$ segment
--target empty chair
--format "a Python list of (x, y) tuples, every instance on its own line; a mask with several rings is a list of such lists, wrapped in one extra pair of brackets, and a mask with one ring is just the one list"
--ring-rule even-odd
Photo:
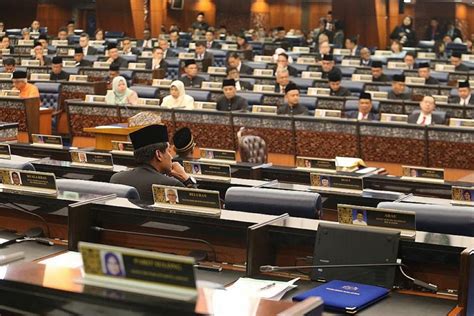
[(210, 91), (198, 90), (187, 89), (186, 91), (186, 95), (187, 94), (194, 98), (195, 101), (204, 102), (205, 102), (209, 101), (210, 97)]
[(341, 83), (342, 86), (346, 88), (353, 94), (360, 94), (364, 89), (365, 83), (363, 82), (347, 80), (342, 80)]
[(446, 82), (448, 81), (448, 77), (449, 73), (447, 72), (442, 72), (432, 71), (431, 74), (431, 76), (441, 82)]
[(314, 110), (316, 109), (317, 99), (316, 97), (310, 96), (301, 96), (300, 99), (300, 104), (308, 108), (309, 111)]
[(40, 92), (41, 106), (47, 108), (53, 108), (56, 112), (59, 107), (59, 102), (61, 91), (61, 84), (54, 82), (37, 82), (35, 84), (39, 91)]
[(468, 236), (474, 236), (474, 207), (470, 206), (435, 205), (429, 204), (407, 203), (383, 202), (378, 204), (378, 208), (392, 209), (397, 210), (412, 211), (416, 213), (416, 229), (421, 231), (444, 234), (448, 234)]
[(298, 217), (315, 219), (320, 217), (322, 206), (321, 196), (318, 193), (271, 189), (240, 187), (232, 187), (227, 190), (225, 197), (225, 208), (229, 210), (274, 215), (280, 215), (286, 213), (293, 217)]
[[(9, 169), (14, 169), (31, 171), (35, 171), (35, 169), (33, 165), (29, 162), (19, 162), (12, 160), (0, 159), (0, 168)], [(14, 159), (13, 156), (12, 159)]]
[(267, 143), (263, 137), (256, 135), (250, 130), (246, 130), (245, 128), (241, 128), (241, 129), (238, 133), (238, 139), (239, 151), (242, 162), (257, 163), (262, 164), (267, 163), (268, 159), (268, 150)]
[(70, 179), (57, 179), (56, 182), (58, 190), (61, 191), (75, 192), (79, 193), (88, 194), (104, 195), (115, 194), (119, 197), (123, 198), (134, 199), (140, 199), (138, 191), (133, 187), (125, 185), (93, 181)]
[(141, 85), (137, 85), (135, 86), (131, 86), (130, 89), (135, 90), (133, 91), (137, 92), (139, 98), (147, 98), (158, 99), (159, 97), (159, 90), (157, 87), (145, 86)]
[(247, 100), (249, 106), (256, 105), (261, 105), (263, 101), (263, 94), (258, 93), (246, 92), (240, 92), (239, 90), (238, 95), (239, 95)]
[(291, 78), (292, 83), (293, 82), (299, 87), (302, 93), (306, 93), (309, 87), (313, 87), (314, 85), (314, 80), (312, 79), (304, 79), (300, 78), (295, 77)]

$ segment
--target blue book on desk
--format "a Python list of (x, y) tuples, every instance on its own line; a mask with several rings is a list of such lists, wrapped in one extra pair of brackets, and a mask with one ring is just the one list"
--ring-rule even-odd
[(364, 308), (387, 296), (390, 291), (386, 288), (375, 286), (345, 281), (334, 280), (329, 282), (293, 297), (293, 301), (301, 301), (312, 296), (318, 296), (322, 298), (326, 309), (349, 313), (355, 313)]

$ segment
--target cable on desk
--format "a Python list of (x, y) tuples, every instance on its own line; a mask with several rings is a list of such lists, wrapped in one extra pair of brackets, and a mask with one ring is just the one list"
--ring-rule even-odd
[(90, 228), (98, 232), (105, 231), (119, 233), (127, 233), (129, 234), (145, 236), (161, 238), (166, 239), (170, 239), (195, 242), (206, 244), (211, 251), (213, 255), (215, 263), (216, 261), (217, 263), (217, 254), (214, 247), (213, 247), (211, 243), (205, 240), (201, 239), (173, 236), (167, 235), (155, 234), (139, 232), (128, 231), (112, 229), (99, 227), (97, 226), (93, 226)]
[[(19, 211), (38, 218), (43, 222), (46, 228), (46, 232), (45, 234), (47, 238), (50, 238), (50, 228), (48, 222), (40, 215), (30, 211), (23, 207), (13, 202), (8, 202), (10, 203), (0, 203), (2, 205), (10, 209)], [(7, 204), (10, 204), (16, 207), (12, 207)]]

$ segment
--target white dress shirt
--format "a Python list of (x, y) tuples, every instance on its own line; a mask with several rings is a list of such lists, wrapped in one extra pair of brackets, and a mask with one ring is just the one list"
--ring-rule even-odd
[(358, 120), (368, 120), (368, 117), (369, 113), (368, 113), (364, 115), (362, 112), (358, 112)]
[(421, 125), (422, 121), (423, 123), (423, 118), (425, 117), (424, 125), (430, 125), (432, 121), (432, 116), (431, 114), (427, 115), (425, 115), (422, 113), (421, 112), (417, 121), (416, 124)]
[(88, 50), (89, 46), (85, 46), (87, 47), (83, 47), (83, 52), (84, 56), (87, 56), (88, 52)]
[(152, 48), (152, 40), (143, 40), (143, 42), (142, 47), (145, 48)]
[(468, 105), (471, 97), (471, 95), (470, 95), (465, 99), (460, 98), (459, 104), (462, 105)]

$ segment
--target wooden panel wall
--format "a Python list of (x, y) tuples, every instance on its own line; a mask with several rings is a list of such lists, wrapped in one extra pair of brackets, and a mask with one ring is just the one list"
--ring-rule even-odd
[(310, 3), (309, 14), (310, 14), (309, 25), (309, 29), (314, 29), (319, 27), (319, 22), (320, 18), (325, 17), (326, 17), (327, 13), (327, 12), (332, 10), (332, 4), (330, 3)]
[(288, 0), (284, 1), (278, 0), (267, 1), (270, 6), (270, 27), (283, 26), (286, 30), (293, 29), (301, 29), (301, 0)]
[(216, 26), (225, 25), (229, 31), (234, 32), (232, 33), (238, 32), (242, 29), (247, 29), (251, 27), (250, 14), (250, 10), (251, 0), (239, 0), (237, 6), (237, 2), (233, 1), (225, 0), (215, 0), (216, 8)]
[[(196, 17), (199, 12), (203, 12), (205, 15), (205, 19), (209, 25), (215, 25), (216, 21), (216, 4), (214, 0), (186, 0), (184, 3), (184, 10), (172, 10), (168, 8), (167, 13), (167, 19), (163, 24), (168, 28), (172, 24), (178, 24), (184, 31), (191, 27), (192, 23), (196, 20)], [(233, 5), (235, 6), (238, 4), (232, 0)]]
[(37, 9), (37, 13), (36, 17), (42, 25), (47, 26), (49, 35), (55, 36), (60, 28), (66, 26), (68, 21), (71, 20), (72, 14), (72, 3), (59, 0), (49, 1), (49, 3), (38, 3)]
[(135, 35), (134, 25), (130, 3), (129, 1), (105, 0), (96, 0), (97, 23), (98, 27), (103, 29), (107, 31), (123, 31), (127, 36), (134, 37)]
[[(5, 28), (18, 28), (29, 27), (34, 19), (36, 19), (37, 12), (37, 8), (38, 0), (8, 1), (2, 0), (4, 1), (0, 1), (0, 18), (5, 24)], [(43, 24), (47, 25), (47, 20)]]
[(415, 14), (417, 37), (418, 39), (422, 39), (425, 31), (428, 25), (431, 18), (436, 17), (440, 21), (441, 25), (445, 24), (448, 21), (454, 21), (455, 17), (455, 7), (456, 5), (453, 1), (452, 3), (446, 2), (437, 2), (426, 0), (417, 0), (414, 6)]

